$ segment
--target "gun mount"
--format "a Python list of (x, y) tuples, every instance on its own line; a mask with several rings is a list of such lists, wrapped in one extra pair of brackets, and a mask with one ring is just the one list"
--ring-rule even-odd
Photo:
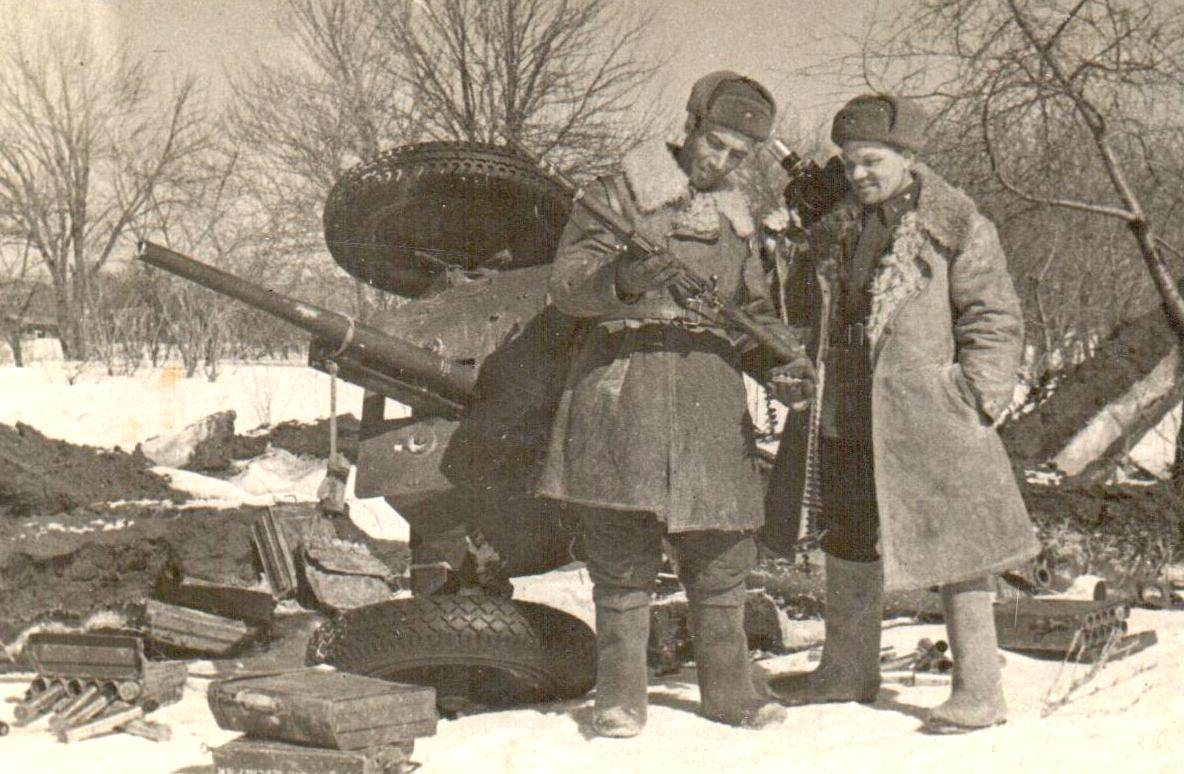
[[(356, 477), (358, 497), (384, 497), (411, 525), (413, 598), (358, 609), (323, 627), (310, 645), (308, 661), (332, 663), (345, 671), (435, 685), (442, 708), (470, 698), (489, 704), (581, 695), (595, 680), (595, 637), (584, 623), (554, 609), (506, 599), (512, 578), (549, 571), (570, 562), (578, 550), (576, 525), (565, 519), (565, 504), (532, 493), (564, 383), (569, 354), (584, 324), (549, 305), (545, 283), (572, 201), (570, 192), (522, 153), (472, 143), (431, 143), (392, 150), (345, 173), (329, 194), (324, 215), (326, 243), (334, 259), (355, 277), (411, 300), (364, 323), (282, 296), (153, 244), (142, 246), (141, 259), (279, 317), (312, 333), (310, 364), (366, 387)], [(387, 417), (388, 397), (411, 407), (411, 416)], [(502, 678), (490, 681), (489, 671), (502, 665)]]

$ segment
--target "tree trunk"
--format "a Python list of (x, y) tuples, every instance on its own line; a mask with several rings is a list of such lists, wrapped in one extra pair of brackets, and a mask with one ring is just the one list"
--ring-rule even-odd
[(1177, 431), (1173, 463), (1170, 472), (1171, 480), (1175, 489), (1179, 494), (1184, 495), (1184, 410), (1181, 410), (1180, 420), (1177, 424)]
[(1179, 347), (1174, 347), (1149, 374), (1130, 388), (1119, 398), (1102, 407), (1095, 416), (1053, 459), (1054, 465), (1068, 476), (1083, 483), (1104, 483), (1136, 444), (1182, 401), (1184, 393)]
[(13, 355), (14, 365), (17, 367), (24, 367), (23, 354), (21, 343), (21, 332), (18, 328), (15, 332), (10, 335), (9, 340), (10, 345)]
[(70, 292), (65, 275), (55, 271), (52, 274), (52, 279), (61, 345), (64, 358), (68, 360), (82, 360), (85, 356), (81, 333), (81, 321), (71, 298)]
[(1134, 443), (1179, 403), (1184, 390), (1179, 362), (1179, 337), (1169, 314), (1161, 304), (1149, 312), (1120, 324), (1090, 358), (1065, 373), (1057, 390), (1033, 411), (1005, 425), (1000, 432), (1014, 461), (1032, 466), (1056, 459), (1072, 446), (1073, 470), (1065, 472), (1090, 479), (1105, 478)]

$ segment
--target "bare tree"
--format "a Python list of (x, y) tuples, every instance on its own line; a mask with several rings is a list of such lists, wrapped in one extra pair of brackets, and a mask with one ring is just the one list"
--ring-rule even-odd
[[(242, 182), (244, 195), (252, 201), (253, 221), (261, 238), (255, 252), (272, 266), (271, 279), (291, 285), (310, 274), (324, 278), (335, 271), (324, 255), (321, 215), (328, 192), (345, 169), (390, 147), (417, 139), (420, 130), (412, 113), (413, 97), (391, 73), (397, 70), (398, 55), (376, 29), (372, 12), (359, 0), (287, 0), (287, 12), (280, 21), (288, 46), (235, 72), (231, 82), (234, 98), (228, 119), (228, 135), (240, 157), (237, 174)], [(337, 298), (332, 305), (364, 318), (369, 307), (382, 302), (358, 282), (347, 300)]]
[(26, 281), (30, 274), (30, 247), (27, 241), (22, 244), (17, 257), (4, 254), (6, 245), (0, 244), (0, 337), (8, 343), (12, 352), (14, 365), (18, 367), (24, 367), (22, 340), (26, 321), (31, 310), (38, 290), (36, 283)]
[(649, 115), (638, 107), (642, 90), (657, 69), (641, 55), (639, 46), (649, 27), (650, 17), (632, 13), (606, 0), (366, 0), (378, 21), (378, 30), (391, 50), (403, 53), (389, 75), (413, 96), (417, 120), (429, 137), (480, 142), (517, 142), (566, 166), (592, 172), (611, 163), (647, 128)]
[(239, 172), (253, 187), (270, 237), (285, 242), (289, 253), (320, 249), (321, 212), (328, 192), (343, 170), (383, 149), (415, 138), (418, 131), (408, 111), (412, 98), (392, 76), (397, 55), (375, 29), (373, 18), (362, 2), (347, 0), (289, 0), (281, 24), (290, 47), (246, 66), (232, 77), (233, 100), (228, 124), (230, 136), (241, 155)]
[(1184, 200), (1177, 184), (1184, 103), (1184, 9), (1178, 0), (918, 0), (893, 23), (873, 33), (859, 61), (860, 75), (873, 87), (898, 89), (933, 98), (948, 140), (964, 145), (973, 137), (973, 153), (985, 155), (992, 181), (1022, 206), (1059, 209), (1113, 220), (1130, 230), (1143, 263), (1177, 330), (1184, 331), (1184, 300), (1177, 289), (1168, 258), (1181, 255), (1158, 230), (1166, 227), (1182, 233), (1176, 223)]
[(51, 276), (60, 321), (63, 349), (72, 358), (87, 355), (83, 318), (92, 303), (92, 283), (97, 272), (109, 261), (126, 230), (144, 216), (155, 194), (170, 181), (180, 161), (204, 146), (208, 137), (202, 123), (193, 79), (179, 80), (166, 100), (158, 99), (145, 61), (129, 55), (126, 46), (100, 50), (84, 23), (22, 27), (17, 19), (0, 28), (0, 215), (8, 220), (7, 229), (28, 240)]

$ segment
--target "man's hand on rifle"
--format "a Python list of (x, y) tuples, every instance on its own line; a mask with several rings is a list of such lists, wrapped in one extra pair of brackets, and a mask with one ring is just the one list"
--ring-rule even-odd
[(803, 355), (788, 363), (775, 367), (770, 372), (770, 381), (769, 388), (773, 396), (794, 411), (802, 411), (809, 407), (810, 401), (813, 396), (817, 377), (813, 363), (809, 357)]
[(618, 293), (622, 298), (637, 297), (648, 291), (663, 289), (679, 277), (683, 270), (676, 259), (664, 253), (658, 253), (638, 259), (627, 256), (618, 261), (615, 280)]

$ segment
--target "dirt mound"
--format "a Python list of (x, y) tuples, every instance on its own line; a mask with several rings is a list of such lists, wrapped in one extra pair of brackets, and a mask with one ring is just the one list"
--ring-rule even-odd
[(166, 569), (217, 583), (249, 585), (257, 579), (249, 528), (260, 509), (246, 508), (231, 510), (197, 509), (180, 511), (148, 506), (115, 507), (92, 507), (50, 517), (7, 520), (0, 530), (0, 597), (6, 602), (0, 609), (0, 640), (8, 641), (16, 631), (45, 616), (64, 621), (76, 620), (96, 610), (117, 608), (144, 602)]
[(1127, 587), (1132, 580), (1154, 577), (1164, 565), (1184, 562), (1184, 502), (1168, 481), (1148, 486), (1119, 485), (1080, 487), (1054, 487), (1027, 485), (1022, 491), (1049, 561), (1056, 568), (1070, 576), (1087, 573), (1103, 576), (1113, 588)]
[(118, 449), (111, 451), (76, 445), (46, 437), (30, 426), (19, 423), (15, 426), (0, 425), (0, 517), (58, 513), (94, 503), (144, 499), (182, 501), (188, 496), (169, 488), (165, 480), (148, 470), (151, 462), (139, 454), (129, 454)]
[[(302, 423), (290, 421), (279, 424), (265, 434), (249, 436), (237, 435), (226, 443), (224, 451), (231, 459), (240, 460), (254, 458), (263, 453), (269, 444), (273, 447), (283, 449), (297, 455), (327, 459), (329, 455), (329, 420), (326, 418), (313, 423)], [(338, 450), (352, 462), (356, 462), (359, 438), (360, 422), (353, 414), (338, 415)]]
[[(101, 507), (80, 508), (51, 517), (0, 520), (0, 633), (0, 643), (8, 642), (32, 623), (49, 619), (74, 625), (95, 611), (134, 607), (146, 601), (162, 578), (181, 576), (227, 585), (250, 586), (259, 582), (260, 569), (251, 537), (251, 526), (264, 509), (253, 507), (230, 509), (197, 508), (182, 510), (151, 506)], [(337, 531), (348, 539), (368, 542), (373, 552), (399, 575), (409, 564), (407, 544), (395, 541), (370, 541), (350, 523)], [(279, 506), (286, 510), (312, 509), (310, 505)]]

